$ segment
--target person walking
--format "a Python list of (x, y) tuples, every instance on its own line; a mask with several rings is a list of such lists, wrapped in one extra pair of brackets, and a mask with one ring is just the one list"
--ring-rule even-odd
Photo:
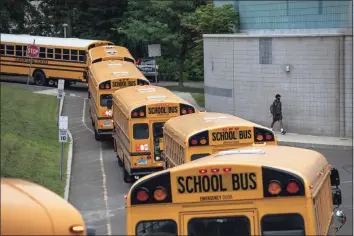
[(275, 122), (279, 121), (281, 129), (281, 134), (283, 135), (286, 133), (283, 128), (282, 118), (283, 120), (282, 111), (282, 104), (280, 100), (281, 96), (282, 95), (278, 94), (275, 97), (275, 99), (270, 107), (270, 111), (273, 118), (273, 120), (271, 126), (272, 131), (274, 126)]

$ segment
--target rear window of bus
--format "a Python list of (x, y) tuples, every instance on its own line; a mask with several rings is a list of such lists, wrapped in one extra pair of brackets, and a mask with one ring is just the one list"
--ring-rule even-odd
[(107, 107), (107, 101), (112, 99), (112, 95), (110, 94), (103, 94), (105, 95), (101, 95), (100, 98), (100, 103), (102, 107)]
[(138, 124), (134, 124), (133, 127), (133, 137), (135, 140), (144, 139), (148, 139), (149, 137), (149, 127), (147, 123), (140, 123)]
[(195, 154), (191, 155), (191, 161), (193, 161), (201, 158), (207, 156), (212, 155), (208, 153), (201, 153), (199, 154)]
[(303, 217), (299, 214), (293, 214), (295, 213), (291, 214), (276, 214), (266, 215), (262, 218), (261, 222), (262, 230), (262, 235), (267, 236), (273, 236), (284, 235), (282, 236), (291, 235), (299, 235), (299, 236), (303, 235), (305, 236), (305, 232), (304, 221)]

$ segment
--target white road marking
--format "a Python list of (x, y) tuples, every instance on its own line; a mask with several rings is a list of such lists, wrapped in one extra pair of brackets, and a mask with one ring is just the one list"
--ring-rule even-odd
[(87, 126), (85, 120), (85, 116), (86, 104), (87, 98), (85, 98), (84, 101), (83, 109), (82, 118), (82, 123), (90, 132), (94, 134), (94, 131)]
[(344, 184), (351, 183), (354, 181), (342, 181), (344, 182), (340, 182), (340, 184)]
[[(101, 168), (102, 178), (103, 182), (102, 184), (104, 196), (105, 207), (107, 224), (106, 225), (107, 231), (107, 235), (111, 235), (112, 233), (110, 220), (110, 216), (108, 206), (108, 198), (106, 180), (106, 175), (105, 173), (103, 159), (102, 145), (100, 142), (100, 156), (99, 156)], [(88, 130), (94, 134), (94, 131), (87, 126), (85, 120), (85, 116), (86, 104), (87, 98), (85, 98), (84, 101), (83, 109), (82, 114), (82, 123)]]

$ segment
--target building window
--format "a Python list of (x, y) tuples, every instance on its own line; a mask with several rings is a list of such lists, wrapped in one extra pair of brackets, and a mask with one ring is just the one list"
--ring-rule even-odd
[(259, 64), (272, 64), (272, 38), (260, 38), (259, 41)]
[(323, 12), (323, 0), (319, 0), (318, 13), (318, 14), (322, 14)]

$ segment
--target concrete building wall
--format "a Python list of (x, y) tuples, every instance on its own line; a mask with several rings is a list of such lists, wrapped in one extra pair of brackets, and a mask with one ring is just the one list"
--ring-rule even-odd
[[(205, 35), (204, 40), (205, 102), (207, 111), (216, 111), (234, 114), (243, 118), (269, 127), (271, 121), (269, 107), (277, 93), (282, 94), (284, 122), (284, 128), (290, 132), (317, 135), (340, 136), (352, 136), (352, 90), (353, 84), (352, 65), (352, 37), (335, 34), (330, 34), (318, 36), (300, 35), (279, 35), (255, 36), (238, 34), (240, 35)], [(290, 68), (290, 72), (285, 71), (287, 64)]]
[(222, 1), (214, 0), (214, 4), (217, 6), (221, 6), (225, 4), (232, 4), (236, 10), (240, 13), (241, 30), (277, 29), (313, 29), (336, 28), (352, 28), (352, 1), (346, 0), (320, 0), (306, 1), (302, 0), (294, 1), (285, 0), (277, 1), (258, 1), (236, 0)]

